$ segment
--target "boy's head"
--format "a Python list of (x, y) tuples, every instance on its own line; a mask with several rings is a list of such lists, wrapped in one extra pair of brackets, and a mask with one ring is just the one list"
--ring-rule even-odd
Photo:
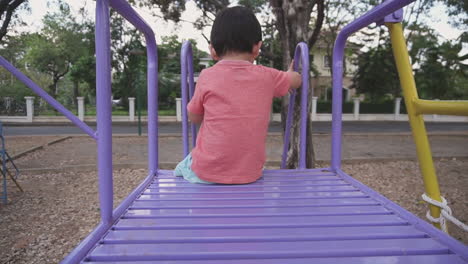
[(216, 52), (217, 57), (222, 57), (227, 54), (232, 53), (252, 53), (253, 47), (258, 44), (262, 39), (262, 35), (260, 23), (256, 18), (252, 11), (245, 7), (237, 6), (236, 7), (226, 8), (217, 15), (212, 28), (210, 37), (211, 45)]

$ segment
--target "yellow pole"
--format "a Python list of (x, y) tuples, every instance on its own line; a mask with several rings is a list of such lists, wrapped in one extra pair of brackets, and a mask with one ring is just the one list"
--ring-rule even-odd
[[(422, 114), (417, 114), (415, 103), (418, 99), (418, 96), (407, 49), (404, 37), (401, 23), (386, 23), (386, 26), (389, 28), (393, 52), (399, 76), (401, 86), (403, 91), (405, 103), (412, 131), (413, 138), (415, 142), (419, 164), (423, 177), (426, 194), (433, 199), (441, 202), (440, 192), (437, 178), (434, 166), (430, 147)], [(433, 205), (429, 205), (431, 217), (440, 218), (440, 208)], [(433, 225), (440, 229), (440, 224), (436, 223)]]
[(417, 114), (432, 114), (451, 115), (468, 116), (468, 101), (453, 101), (455, 100), (449, 101), (441, 101), (425, 100), (419, 99), (414, 102), (416, 108)]

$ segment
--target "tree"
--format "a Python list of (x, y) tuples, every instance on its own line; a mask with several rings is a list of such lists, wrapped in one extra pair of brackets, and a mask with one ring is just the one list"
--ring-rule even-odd
[[(421, 19), (420, 19), (422, 15), (427, 14), (434, 5), (435, 0), (419, 0), (410, 5), (404, 10), (404, 14), (403, 25), (406, 29), (408, 33), (406, 36), (406, 40), (407, 44), (411, 43), (413, 34), (418, 32), (422, 29), (427, 29), (427, 26), (423, 23)], [(379, 35), (381, 38), (383, 30)]]
[[(141, 36), (136, 29), (132, 29), (125, 33), (129, 36), (128, 42), (122, 41), (114, 51), (113, 67), (116, 69), (113, 78), (113, 94), (115, 98), (122, 98), (126, 103), (127, 98), (136, 95), (137, 91), (137, 86), (141, 86), (143, 87), (146, 81), (146, 50), (142, 42)], [(146, 89), (142, 89), (143, 95), (146, 95)], [(146, 100), (142, 100), (143, 106), (146, 106)], [(118, 43), (115, 39), (113, 43)]]
[(30, 36), (29, 44), (30, 43), (28, 52), (25, 59), (30, 63), (31, 66), (42, 72), (50, 75), (52, 79), (52, 84), (48, 88), (54, 98), (57, 96), (58, 90), (58, 81), (64, 77), (68, 72), (70, 68), (70, 62), (63, 46), (61, 47), (57, 47), (54, 42), (42, 35), (38, 34), (34, 34)]
[[(130, 32), (131, 39), (116, 51), (118, 57), (122, 59), (125, 63), (117, 63), (119, 70), (115, 72), (114, 79), (113, 91), (115, 97), (126, 99), (131, 96), (135, 96), (137, 92), (137, 86), (145, 87), (146, 79), (146, 50), (142, 42), (141, 36), (136, 31)], [(159, 93), (159, 102), (160, 108), (170, 108), (175, 106), (175, 98), (180, 96), (180, 52), (182, 44), (176, 35), (171, 36), (162, 37), (162, 42), (158, 45)], [(190, 40), (192, 44), (193, 54), (194, 71), (198, 73), (201, 69), (200, 63), (200, 58), (208, 56), (208, 54), (197, 49), (195, 40)], [(142, 95), (146, 96), (146, 89), (141, 89)], [(144, 107), (147, 102), (142, 102)]]
[(400, 93), (400, 85), (396, 68), (393, 56), (391, 49), (391, 47), (388, 42), (386, 45), (379, 45), (378, 47), (372, 48), (358, 57), (358, 70), (353, 78), (353, 88), (356, 88), (358, 93), (366, 94), (369, 99), (374, 102), (384, 99), (385, 95), (391, 94), (396, 98)]
[(89, 46), (85, 42), (85, 36), (82, 31), (81, 25), (77, 24), (71, 16), (69, 6), (59, 1), (59, 12), (55, 13), (48, 13), (43, 20), (44, 25), (40, 33), (35, 33), (30, 35), (28, 49), (26, 55), (26, 61), (33, 67), (39, 71), (50, 75), (52, 79), (52, 84), (48, 87), (53, 97), (56, 97), (58, 92), (58, 83), (70, 70), (73, 65), (82, 55), (87, 53)]
[(70, 72), (70, 77), (74, 84), (73, 95), (74, 100), (79, 94), (79, 84), (83, 82), (87, 85), (87, 91), (95, 95), (96, 87), (96, 68), (95, 49), (94, 26), (92, 22), (87, 21), (81, 26), (82, 30), (82, 35), (83, 37), (81, 43), (83, 45), (80, 56), (75, 60), (71, 67)]
[[(48, 76), (39, 72), (25, 61), (25, 56), (31, 36), (32, 35), (24, 33), (19, 35), (14, 36), (6, 35), (2, 43), (1, 55), (14, 66), (23, 72), (36, 83), (41, 87), (49, 85), (51, 80)], [(2, 80), (2, 84), (0, 87), (0, 93), (2, 96), (13, 97), (17, 100), (23, 101), (25, 95), (33, 95), (33, 92), (18, 80), (13, 75), (3, 68), (0, 68), (0, 80)]]
[[(323, 0), (307, 1), (308, 0), (298, 1), (292, 1), (270, 0), (269, 2), (275, 17), (275, 23), (281, 43), (283, 62), (283, 69), (286, 69), (294, 54), (295, 46), (302, 41), (307, 43), (310, 49), (315, 45), (323, 24), (325, 4)], [(296, 98), (292, 123), (290, 144), (287, 161), (287, 167), (292, 168), (297, 167), (299, 156), (300, 106), (301, 97), (300, 88), (296, 93)], [(307, 117), (307, 149), (306, 166), (309, 168), (314, 167), (311, 120)], [(288, 99), (284, 97), (283, 102), (282, 113), (283, 127), (285, 127)], [(310, 113), (312, 101), (308, 100), (307, 113)], [(314, 11), (316, 15), (315, 19), (311, 19)], [(310, 85), (308, 93), (310, 95), (312, 91)], [(311, 22), (313, 22), (313, 27), (311, 28)]]
[(424, 51), (423, 59), (419, 61), (420, 67), (415, 70), (415, 78), (418, 90), (421, 98), (434, 99), (462, 99), (467, 98), (468, 94), (467, 84), (468, 80), (468, 66), (463, 63), (462, 56), (459, 55), (463, 47), (463, 43), (460, 38), (457, 42), (446, 41), (442, 43), (434, 42), (429, 43)]
[(23, 63), (25, 52), (27, 45), (27, 41), (30, 35), (26, 34), (21, 34), (16, 36), (5, 36), (5, 37), (0, 45), (1, 49), (1, 55), (11, 63), (16, 66), (21, 67), (25, 65), (17, 65)]
[(8, 27), (12, 21), (12, 18), (17, 21), (16, 12), (18, 9), (23, 3), (27, 2), (27, 0), (0, 0), (0, 19), (1, 23), (0, 32), (0, 41), (2, 41), (3, 37), (7, 34), (8, 28)]
[[(181, 68), (180, 61), (182, 42), (177, 40), (177, 36), (171, 36), (163, 37), (162, 42), (158, 47), (159, 49), (159, 59), (160, 78), (161, 76), (160, 85), (161, 90), (160, 94), (162, 99), (166, 98), (166, 100), (161, 100), (160, 105), (167, 108), (175, 106), (175, 98), (181, 98), (181, 92), (180, 88), (181, 84), (180, 79)], [(199, 62), (201, 57), (208, 57), (208, 53), (198, 50), (196, 40), (189, 40), (192, 44), (193, 59), (194, 73), (199, 72), (203, 69)]]
[[(430, 99), (442, 99), (465, 98), (468, 93), (466, 85), (468, 73), (467, 65), (462, 62), (468, 58), (468, 54), (461, 55), (463, 44), (468, 41), (466, 33), (462, 34), (457, 41), (441, 41), (436, 32), (421, 21), (421, 15), (427, 12), (434, 4), (434, 0), (422, 0), (416, 2), (406, 10), (405, 18), (403, 22), (409, 52), (414, 71), (416, 85), (420, 97)], [(371, 47), (359, 57), (359, 69), (354, 79), (354, 84), (360, 93), (364, 93), (374, 100), (382, 99), (384, 95), (391, 94), (395, 97), (400, 95), (400, 88), (396, 69), (391, 50), (389, 36), (383, 28), (379, 31), (377, 47)]]
[(451, 19), (451, 23), (455, 26), (461, 28), (466, 28), (468, 25), (468, 1), (452, 0), (438, 0), (441, 2), (446, 4), (448, 8), (448, 13)]
[[(347, 1), (333, 0), (333, 1), (325, 1), (324, 23), (320, 39), (321, 43), (325, 45), (326, 54), (329, 59), (329, 65), (332, 65), (332, 54), (334, 46), (334, 43), (340, 31), (346, 25), (358, 17), (372, 8), (376, 4), (374, 0)], [(366, 34), (362, 34), (361, 38), (375, 38), (375, 34), (372, 32), (367, 32)], [(332, 72), (332, 67), (329, 67), (330, 73)], [(347, 53), (355, 52), (355, 47), (352, 51)], [(358, 46), (355, 43), (354, 46)], [(346, 67), (345, 63), (344, 67)]]

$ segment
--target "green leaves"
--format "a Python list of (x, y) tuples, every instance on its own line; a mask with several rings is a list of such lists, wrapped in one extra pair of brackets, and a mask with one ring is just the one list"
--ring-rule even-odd
[(468, 82), (467, 65), (463, 63), (462, 56), (458, 55), (462, 52), (462, 42), (454, 42), (446, 41), (440, 44), (436, 42), (428, 46), (424, 53), (424, 60), (421, 61), (420, 67), (416, 70), (415, 77), (419, 93), (421, 98), (430, 99), (468, 99), (468, 86), (465, 84)]
[[(464, 61), (468, 56), (463, 53), (463, 43), (466, 43), (466, 34), (462, 34), (457, 41), (446, 41), (440, 42), (434, 30), (422, 25), (412, 25), (408, 30), (412, 30), (411, 39), (409, 45), (409, 52), (414, 71), (414, 75), (417, 89), (420, 98), (429, 99), (468, 99), (468, 66)], [(383, 45), (373, 48), (359, 56), (358, 63), (359, 67), (358, 71), (353, 80), (358, 92), (366, 94), (370, 100), (375, 101), (384, 99), (385, 95), (390, 94), (394, 97), (399, 95), (400, 91), (400, 87), (398, 78), (391, 49), (388, 38)]]
[[(129, 36), (127, 36), (128, 42), (115, 50), (118, 60), (113, 63), (119, 69), (114, 73), (113, 92), (115, 98), (122, 98), (135, 97), (137, 92), (138, 86), (143, 96), (146, 96), (146, 49), (143, 45), (141, 39), (136, 31), (131, 31)], [(159, 103), (161, 108), (165, 109), (170, 108), (175, 106), (175, 98), (180, 96), (180, 52), (182, 44), (176, 35), (162, 37), (162, 41), (158, 46), (159, 92)], [(197, 72), (201, 71), (200, 58), (208, 56), (208, 54), (197, 49), (195, 40), (190, 40), (192, 44), (193, 54), (194, 71)], [(144, 107), (147, 101), (143, 101)]]
[(439, 0), (447, 5), (449, 11), (450, 19), (451, 24), (461, 29), (467, 29), (468, 25), (468, 1), (456, 0)]
[(376, 102), (385, 99), (385, 95), (390, 94), (395, 97), (400, 95), (399, 82), (395, 64), (394, 65), (394, 60), (390, 46), (388, 44), (383, 46), (371, 49), (358, 57), (358, 70), (353, 79), (353, 88), (357, 88), (357, 93), (362, 93), (367, 95), (371, 102)]

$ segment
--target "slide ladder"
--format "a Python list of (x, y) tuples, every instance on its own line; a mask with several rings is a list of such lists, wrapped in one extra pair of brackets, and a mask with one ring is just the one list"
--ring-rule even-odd
[(20, 172), (18, 168), (15, 164), (12, 158), (6, 150), (5, 143), (5, 139), (3, 135), (3, 125), (0, 121), (0, 159), (1, 165), (0, 172), (3, 176), (2, 181), (2, 188), (0, 198), (5, 205), (8, 201), (8, 196), (7, 187), (8, 179), (11, 180), (20, 191), (23, 192), (23, 189), (17, 181), (20, 174)]

